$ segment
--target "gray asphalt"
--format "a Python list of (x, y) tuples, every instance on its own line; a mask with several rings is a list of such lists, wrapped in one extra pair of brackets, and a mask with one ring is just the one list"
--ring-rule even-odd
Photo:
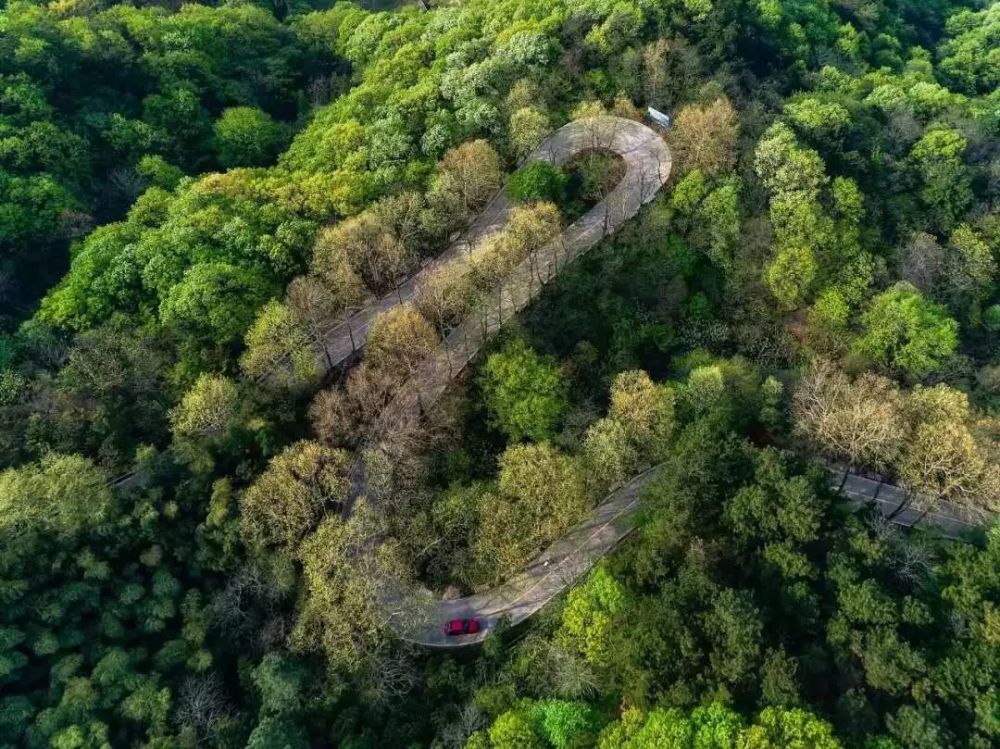
[(944, 500), (929, 500), (883, 480), (870, 478), (853, 473), (847, 472), (845, 478), (845, 468), (829, 467), (831, 474), (831, 486), (840, 492), (843, 497), (854, 506), (861, 506), (874, 502), (878, 510), (895, 524), (906, 527), (913, 527), (919, 525), (931, 527), (940, 535), (955, 540), (980, 526), (988, 518), (984, 516), (976, 517), (957, 504)]
[[(585, 519), (541, 554), (511, 580), (486, 592), (452, 600), (423, 601), (419, 606), (408, 609), (404, 615), (390, 618), (390, 625), (398, 637), (412, 643), (434, 648), (460, 648), (481, 642), (502, 616), (508, 616), (512, 625), (524, 621), (570, 587), (635, 529), (642, 491), (656, 476), (659, 469), (654, 468), (641, 474), (612, 494)], [(873, 502), (878, 510), (895, 525), (908, 528), (918, 526), (932, 530), (940, 536), (955, 540), (981, 526), (988, 518), (971, 516), (958, 506), (946, 501), (934, 501), (932, 505), (917, 501), (904, 489), (881, 481), (850, 473), (836, 466), (828, 468), (831, 487), (839, 492), (849, 505), (859, 508)], [(443, 623), (454, 618), (478, 618), (484, 629), (475, 635), (447, 636), (443, 635)]]
[[(651, 469), (636, 477), (611, 494), (580, 523), (540, 554), (512, 579), (483, 593), (452, 600), (425, 601), (420, 608), (408, 607), (405, 613), (390, 619), (391, 627), (400, 638), (415, 644), (441, 648), (463, 647), (482, 641), (501, 618), (507, 616), (512, 625), (516, 625), (534, 614), (584, 575), (594, 564), (634, 530), (641, 491), (656, 477), (657, 469)], [(443, 624), (450, 619), (472, 617), (479, 619), (484, 629), (478, 634), (451, 637), (443, 635)]]
[[(389, 435), (405, 421), (420, 419), (423, 411), (433, 405), (485, 342), (529, 303), (563, 267), (637, 214), (642, 205), (652, 199), (670, 175), (671, 155), (659, 135), (639, 123), (610, 117), (571, 123), (553, 134), (531, 157), (561, 164), (582, 148), (605, 147), (623, 156), (628, 168), (623, 180), (602, 202), (563, 232), (562, 236), (516, 268), (504, 282), (495, 308), (482, 310), (480, 316), (472, 315), (451, 332), (384, 412), (378, 434)], [(524, 621), (570, 587), (596, 563), (634, 530), (640, 494), (656, 473), (656, 468), (639, 476), (609, 496), (588, 517), (543, 552), (511, 580), (485, 592), (453, 600), (434, 600), (429, 590), (398, 603), (398, 611), (389, 615), (389, 626), (402, 640), (433, 648), (459, 648), (481, 642), (501, 617), (507, 617), (512, 625)], [(974, 521), (962, 516), (956, 506), (934, 502), (935, 511), (918, 509), (901, 489), (851, 473), (843, 482), (843, 471), (833, 466), (831, 481), (855, 507), (873, 501), (878, 509), (895, 524), (910, 527), (917, 524), (933, 527), (948, 538), (956, 538), (975, 527)], [(509, 206), (502, 194), (491, 203), (481, 223), (476, 223), (468, 233), (476, 238), (503, 226)], [(477, 618), (484, 629), (475, 635), (445, 637), (442, 628), (446, 621), (458, 618)], [(468, 249), (468, 243), (449, 247), (447, 260)], [(399, 302), (394, 293), (383, 300), (386, 309)], [(413, 293), (415, 282), (402, 293), (405, 300)]]
[[(588, 249), (636, 214), (640, 206), (652, 198), (669, 176), (672, 161), (670, 152), (662, 138), (653, 130), (639, 122), (611, 116), (579, 118), (554, 131), (525, 159), (525, 163), (538, 160), (558, 165), (564, 164), (576, 153), (589, 148), (604, 148), (619, 154), (626, 163), (626, 175), (606, 198), (564, 231), (563, 240), (568, 246)], [(458, 257), (473, 252), (480, 239), (504, 227), (511, 205), (502, 188), (454, 242), (392, 291), (332, 325), (325, 335), (325, 352), (317, 352), (317, 362), (324, 370), (337, 367), (354, 357), (363, 349), (371, 324), (378, 315), (400, 304), (413, 299), (424, 275)]]

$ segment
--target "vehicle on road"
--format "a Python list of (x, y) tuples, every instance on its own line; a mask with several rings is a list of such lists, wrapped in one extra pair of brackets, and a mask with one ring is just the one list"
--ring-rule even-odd
[(464, 619), (457, 619), (449, 620), (444, 626), (443, 631), (446, 636), (454, 636), (479, 633), (481, 627), (480, 620), (473, 618), (466, 618)]

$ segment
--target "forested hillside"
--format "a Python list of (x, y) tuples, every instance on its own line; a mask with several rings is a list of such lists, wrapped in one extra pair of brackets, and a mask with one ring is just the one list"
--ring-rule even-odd
[[(1000, 3), (966, 0), (458, 0), (374, 10), (352, 3), (0, 2), (0, 747), (146, 747), (574, 749), (709, 748), (987, 749), (1000, 743), (1000, 278)], [(516, 630), (494, 621), (483, 644), (443, 653), (411, 645), (396, 636), (427, 602), (481, 592), (512, 578), (634, 476), (655, 466), (633, 536)], [(648, 105), (671, 115), (669, 180), (631, 221), (543, 279), (539, 261), (580, 217), (602, 211), (606, 230), (627, 161), (603, 144), (593, 123), (643, 119)], [(906, 531), (875, 510), (844, 503), (824, 466), (834, 462), (901, 484), (922, 521)], [(430, 400), (418, 389), (430, 361), (497, 317), (497, 335)], [(539, 159), (536, 147), (567, 122), (594, 129), (592, 142), (562, 164)], [(539, 282), (522, 314), (506, 313), (504, 281), (525, 267)], [(932, 521), (945, 502), (976, 526), (960, 541), (939, 538)], [(344, 322), (380, 304), (363, 330)], [(497, 203), (510, 204), (501, 227), (489, 223)]]
[(147, 187), (172, 190), (183, 177), (221, 166), (257, 166), (271, 162), (286, 142), (290, 130), (311, 104), (322, 104), (336, 92), (345, 69), (327, 46), (315, 44), (292, 24), (283, 24), (269, 11), (253, 5), (146, 7), (109, 3), (52, 4), (18, 2), (6, 4), (0, 24), (0, 80), (4, 89), (0, 116), (0, 256), (3, 292), (0, 302), (8, 331), (29, 312), (36, 298), (66, 270), (68, 244), (82, 239), (98, 225), (121, 217)]

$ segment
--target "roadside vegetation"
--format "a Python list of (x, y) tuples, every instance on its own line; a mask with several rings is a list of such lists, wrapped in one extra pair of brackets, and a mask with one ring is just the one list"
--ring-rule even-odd
[[(988, 749), (1000, 736), (1000, 288), (998, 3), (951, 0), (674, 0), (659, 2), (468, 0), (458, 3), (231, 3), (148, 6), (20, 0), (0, 6), (0, 748), (99, 749), (464, 747), (468, 749), (653, 748)], [(445, 338), (502, 301), (504, 277), (536, 256), (621, 181), (623, 162), (595, 145), (559, 168), (530, 157), (546, 136), (570, 120), (607, 114), (640, 120), (647, 105), (671, 114), (672, 178), (636, 218), (564, 269), (433, 401), (405, 411), (399, 402)], [(644, 498), (638, 533), (530, 622), (456, 655), (427, 652), (398, 641), (387, 624), (387, 601), (480, 590), (508, 578), (621, 484), (652, 464), (662, 468)], [(948, 500), (983, 524), (960, 543), (939, 540), (928, 527), (904, 532), (876, 513), (844, 505), (818, 458), (877, 472), (913, 491), (916, 506), (929, 512)], [(414, 298), (374, 318), (359, 360), (334, 369), (328, 331), (421, 272)], [(479, 236), (447, 263), (427, 266), (502, 191), (514, 204), (506, 226)]]

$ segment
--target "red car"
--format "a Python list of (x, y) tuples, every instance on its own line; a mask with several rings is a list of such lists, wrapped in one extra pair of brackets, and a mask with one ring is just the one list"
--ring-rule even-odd
[(447, 622), (443, 627), (443, 631), (446, 636), (452, 636), (478, 633), (481, 628), (479, 620), (474, 618), (468, 618), (466, 619), (454, 619)]

